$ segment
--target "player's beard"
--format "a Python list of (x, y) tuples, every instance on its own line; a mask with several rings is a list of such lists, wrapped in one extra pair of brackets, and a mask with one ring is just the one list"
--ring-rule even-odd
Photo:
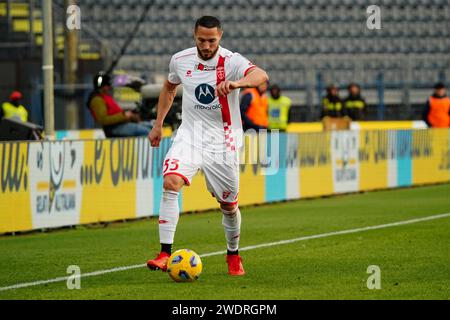
[(210, 53), (210, 51), (208, 51), (208, 56), (205, 56), (202, 52), (198, 46), (197, 47), (198, 55), (201, 59), (206, 61), (211, 59), (215, 56), (219, 49), (219, 45), (214, 52)]

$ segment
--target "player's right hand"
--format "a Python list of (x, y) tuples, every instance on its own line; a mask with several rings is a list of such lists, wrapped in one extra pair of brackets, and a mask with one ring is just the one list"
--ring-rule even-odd
[(154, 126), (149, 134), (148, 138), (152, 147), (159, 147), (161, 139), (162, 139), (162, 127), (158, 126)]

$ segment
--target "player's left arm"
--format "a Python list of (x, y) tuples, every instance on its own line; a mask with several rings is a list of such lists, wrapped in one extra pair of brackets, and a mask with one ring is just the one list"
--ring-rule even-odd
[(225, 96), (235, 89), (256, 87), (263, 83), (268, 81), (269, 77), (267, 73), (262, 69), (255, 66), (250, 69), (244, 77), (239, 80), (235, 81), (230, 81), (228, 80), (224, 81), (218, 85), (215, 91), (216, 96)]

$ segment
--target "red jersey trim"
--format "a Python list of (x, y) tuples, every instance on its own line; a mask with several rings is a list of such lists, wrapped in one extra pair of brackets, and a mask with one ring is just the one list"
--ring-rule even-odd
[(177, 172), (169, 172), (163, 175), (163, 177), (165, 177), (169, 175), (175, 175), (181, 177), (184, 181), (187, 186), (190, 186), (190, 182), (188, 178), (185, 176)]
[(244, 78), (248, 73), (249, 71), (257, 67), (258, 66), (254, 65), (252, 66), (251, 66), (245, 70), (244, 74)]

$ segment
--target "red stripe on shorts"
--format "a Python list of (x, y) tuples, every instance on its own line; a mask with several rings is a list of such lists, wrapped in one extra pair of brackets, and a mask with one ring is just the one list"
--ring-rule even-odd
[(181, 177), (184, 181), (187, 186), (190, 186), (190, 182), (188, 178), (180, 173), (176, 172), (168, 172), (164, 174), (163, 177), (165, 177), (169, 175), (175, 175)]

